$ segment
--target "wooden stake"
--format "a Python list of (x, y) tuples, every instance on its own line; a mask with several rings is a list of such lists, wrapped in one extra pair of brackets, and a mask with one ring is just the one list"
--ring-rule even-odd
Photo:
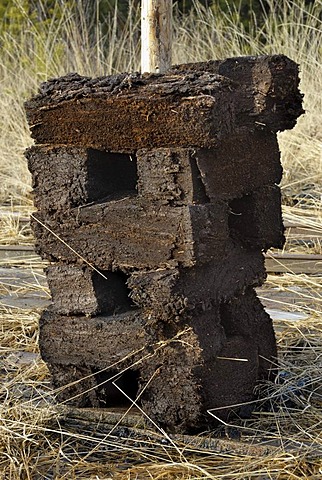
[(171, 65), (172, 35), (171, 36), (172, 13), (172, 0), (142, 0), (141, 9), (141, 69), (142, 73), (147, 72), (163, 73), (169, 69)]

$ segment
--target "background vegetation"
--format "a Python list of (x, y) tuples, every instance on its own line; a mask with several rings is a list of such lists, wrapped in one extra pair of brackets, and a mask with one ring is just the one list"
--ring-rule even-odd
[[(31, 142), (23, 111), (23, 101), (36, 92), (40, 83), (50, 77), (59, 76), (71, 71), (90, 76), (97, 76), (126, 71), (139, 70), (140, 35), (139, 6), (137, 0), (113, 2), (106, 0), (94, 2), (47, 0), (40, 1), (16, 0), (0, 0), (0, 77), (1, 81), (0, 102), (0, 181), (2, 185), (0, 203), (30, 204), (30, 179), (22, 153)], [(282, 133), (280, 140), (285, 171), (283, 183), (283, 190), (286, 198), (308, 188), (316, 197), (321, 183), (321, 128), (322, 102), (320, 92), (322, 73), (321, 50), (321, 23), (322, 7), (321, 0), (310, 2), (306, 0), (224, 1), (213, 2), (185, 1), (175, 2), (173, 63), (193, 62), (242, 55), (284, 53), (300, 64), (302, 82), (301, 88), (305, 95), (306, 115), (299, 120), (298, 125), (292, 132)]]

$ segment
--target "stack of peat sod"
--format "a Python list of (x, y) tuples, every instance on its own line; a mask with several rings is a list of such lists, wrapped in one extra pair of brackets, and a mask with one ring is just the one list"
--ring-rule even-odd
[(224, 420), (232, 410), (243, 413), (231, 405), (252, 401), (255, 384), (271, 377), (276, 361), (276, 345), (271, 321), (253, 291), (265, 280), (263, 252), (271, 246), (281, 247), (284, 241), (279, 188), (282, 172), (276, 132), (293, 127), (302, 111), (297, 65), (284, 56), (262, 56), (176, 66), (164, 75), (125, 74), (94, 79), (72, 74), (43, 84), (38, 95), (26, 103), (27, 115), (35, 145), (26, 154), (33, 177), (34, 197), (38, 211), (33, 222), (37, 251), (50, 262), (47, 274), (53, 305), (42, 314), (40, 324), (40, 350), (51, 372), (54, 386), (60, 388), (60, 398), (80, 406), (112, 407), (120, 405), (119, 388), (128, 398), (135, 398), (150, 418), (169, 431), (190, 432), (202, 428), (215, 419), (207, 411)]

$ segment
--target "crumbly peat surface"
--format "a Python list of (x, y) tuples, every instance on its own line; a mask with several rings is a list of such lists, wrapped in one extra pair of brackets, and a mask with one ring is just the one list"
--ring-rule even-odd
[[(35, 145), (26, 152), (32, 177), (37, 211), (33, 216), (36, 251), (51, 263), (46, 271), (54, 305), (42, 315), (40, 326), (40, 350), (50, 369), (54, 387), (72, 386), (59, 397), (77, 406), (102, 406), (109, 403), (109, 391), (92, 388), (102, 380), (99, 371), (113, 365), (111, 376), (128, 372), (128, 394), (139, 396), (139, 402), (152, 420), (169, 431), (185, 433), (198, 431), (217, 422), (228, 420), (231, 414), (246, 414), (238, 405), (251, 402), (257, 383), (273, 378), (276, 362), (276, 343), (271, 321), (253, 291), (265, 280), (262, 251), (284, 244), (280, 191), (277, 186), (282, 174), (276, 131), (293, 127), (302, 110), (302, 97), (298, 89), (298, 66), (285, 56), (236, 57), (223, 62), (178, 66), (163, 75), (122, 75), (93, 79), (73, 74), (42, 84), (39, 94), (24, 104)], [(150, 354), (146, 362), (132, 359), (137, 368), (131, 368), (122, 358), (130, 359), (132, 350), (141, 352), (148, 347)], [(89, 378), (84, 392), (74, 392), (74, 376)], [(211, 417), (206, 413), (212, 407), (218, 412)], [(186, 332), (179, 341), (171, 342), (181, 332)], [(157, 347), (161, 341), (168, 344), (162, 351)]]

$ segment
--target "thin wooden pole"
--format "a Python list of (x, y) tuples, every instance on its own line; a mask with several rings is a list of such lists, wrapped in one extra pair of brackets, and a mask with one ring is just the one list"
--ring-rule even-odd
[(172, 0), (142, 0), (141, 7), (141, 69), (142, 73), (149, 72), (163, 73), (171, 67), (172, 53)]

